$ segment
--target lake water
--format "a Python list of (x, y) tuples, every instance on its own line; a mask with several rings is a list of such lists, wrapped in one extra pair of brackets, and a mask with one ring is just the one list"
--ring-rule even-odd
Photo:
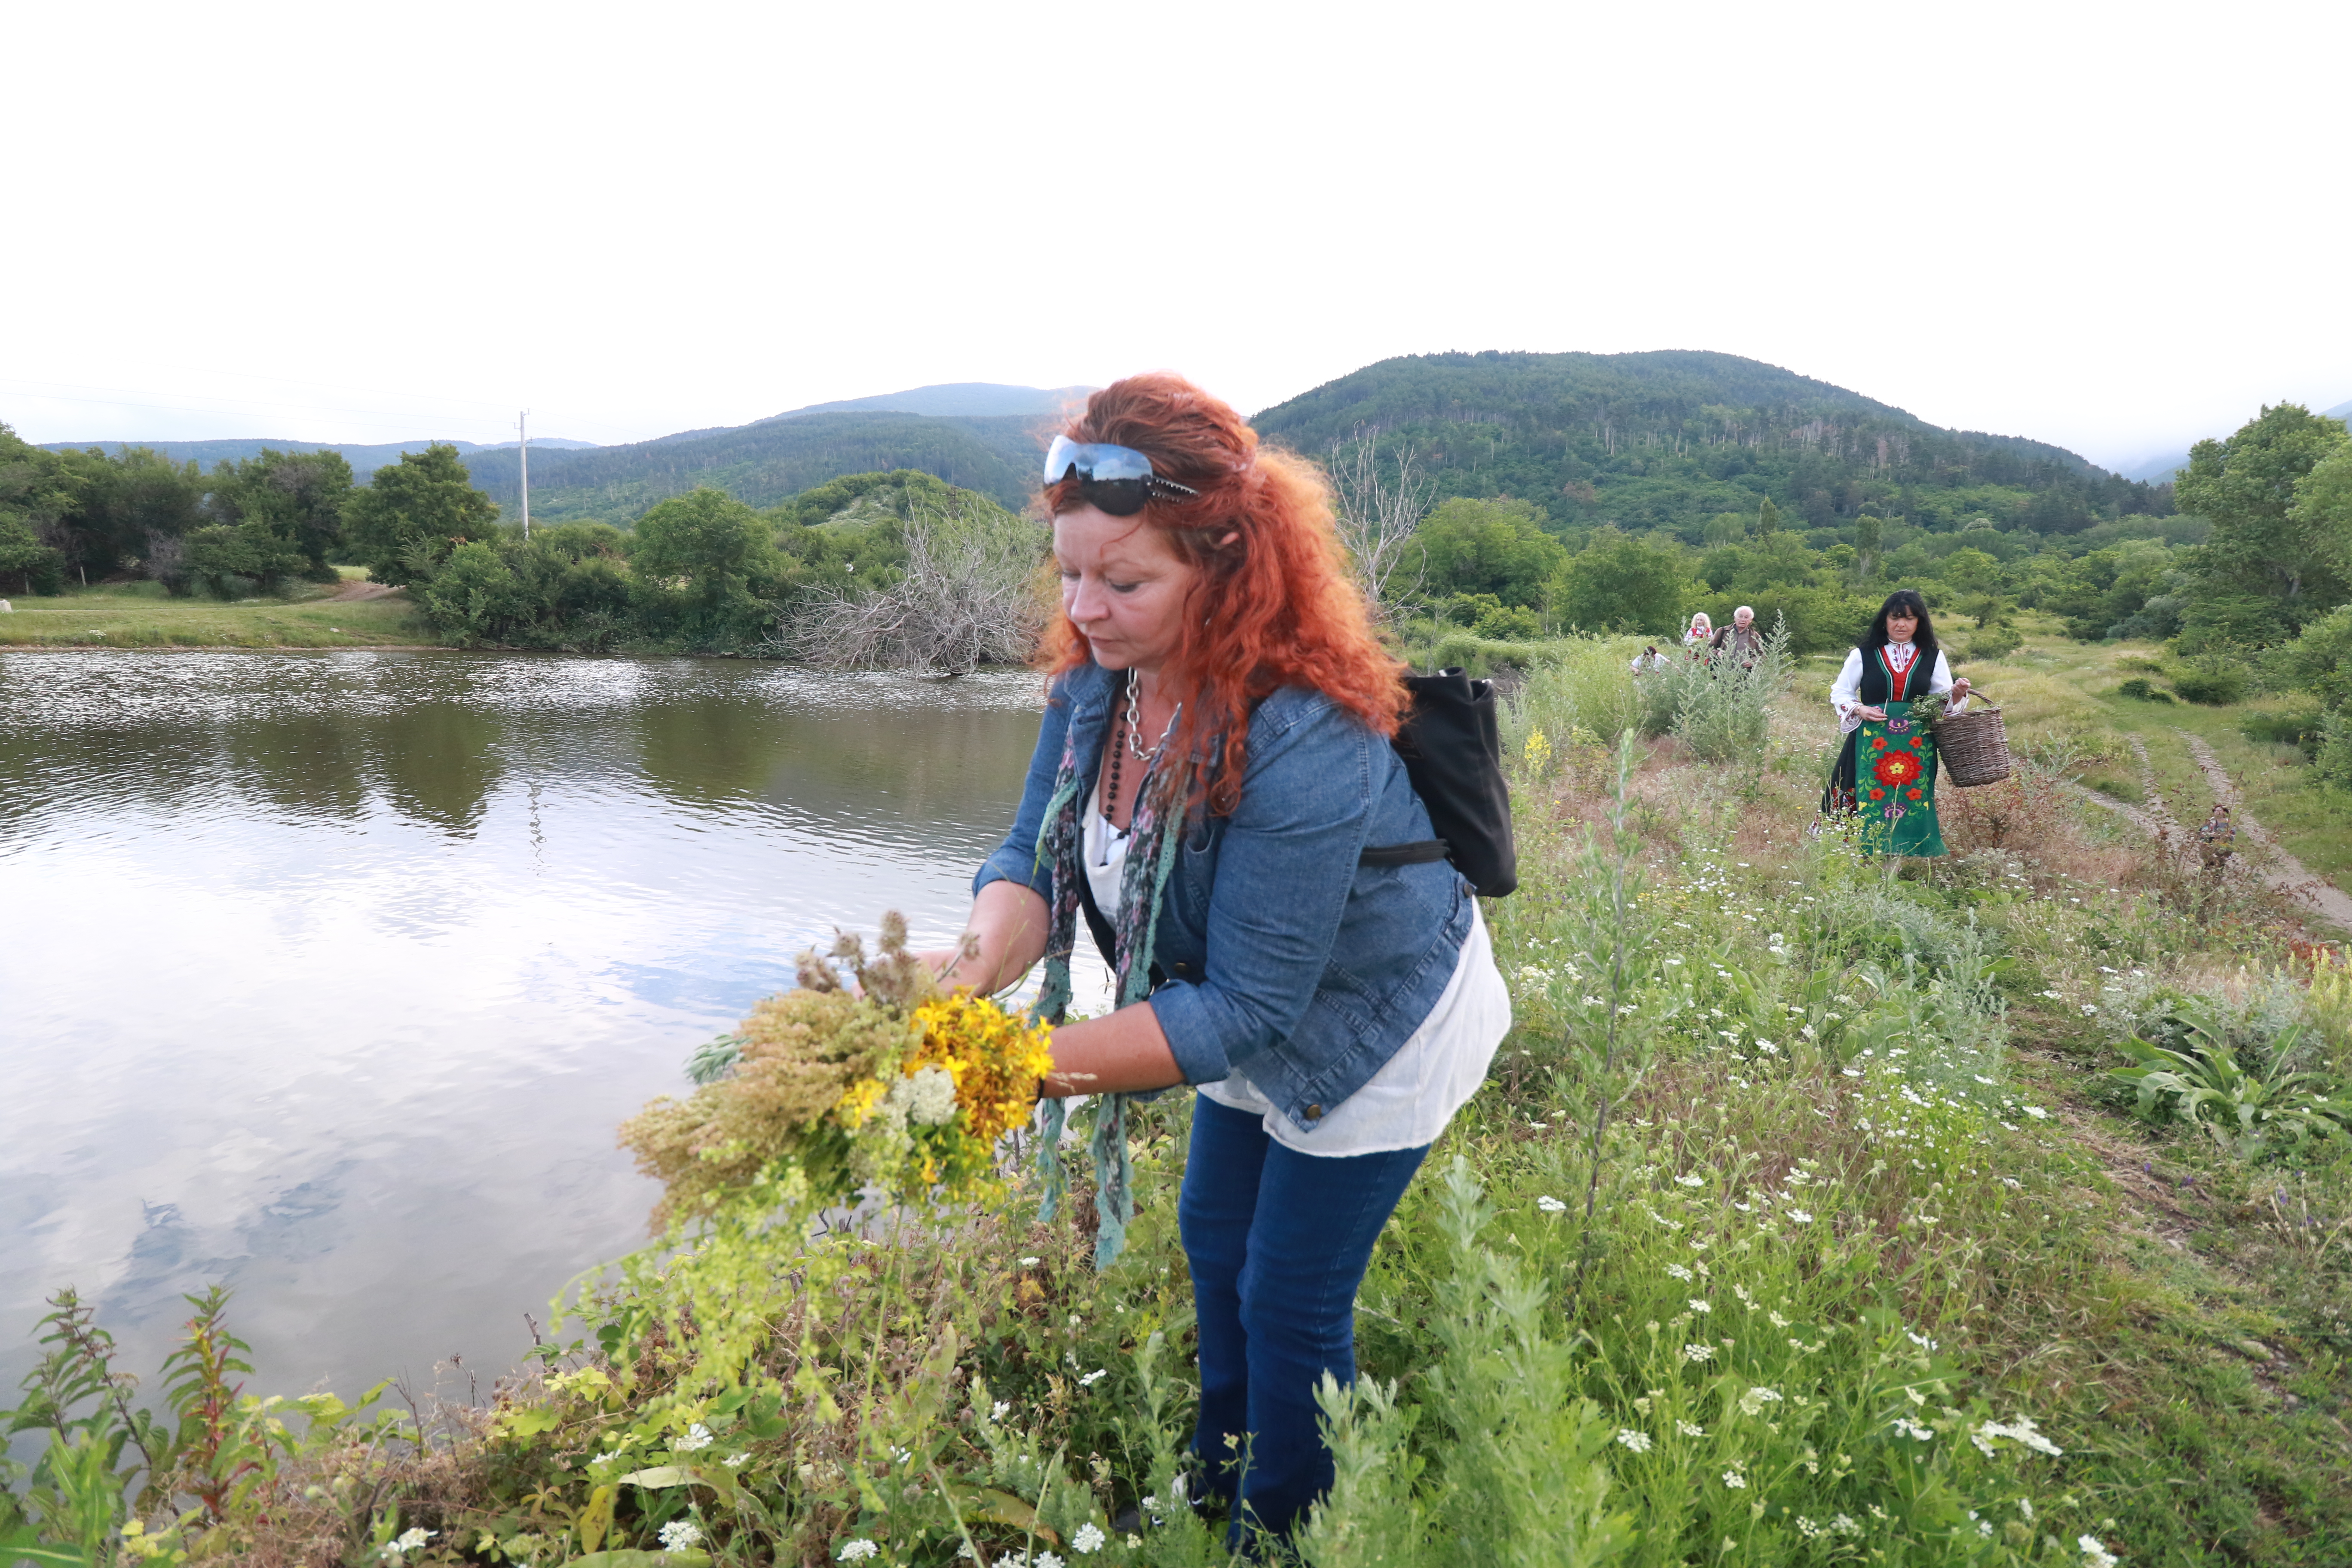
[(1036, 729), (1038, 681), (1017, 673), (948, 680), (818, 675), (761, 664), (393, 653), (141, 654), (0, 653), (0, 1405), (37, 1354), (29, 1335), (47, 1291), (75, 1285), (125, 1346), (129, 1369), (151, 1375), (184, 1313), (180, 1295), (217, 1281), (234, 1287), (233, 1327), (253, 1344), (256, 1391), (352, 1390), (402, 1371), (425, 1383), (455, 1353), (488, 1373), (510, 1366), (568, 1279), (638, 1245), (656, 1190), (614, 1146), (614, 1127), (655, 1094), (683, 1092), (682, 1058), (792, 978), (793, 953), (842, 925), (869, 931), (890, 907), (940, 944), (961, 928), (971, 873), (1008, 826)]

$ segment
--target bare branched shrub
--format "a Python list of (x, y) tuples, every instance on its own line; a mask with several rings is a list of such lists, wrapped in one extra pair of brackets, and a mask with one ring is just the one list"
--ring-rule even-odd
[(1046, 603), (1039, 570), (1047, 539), (1042, 526), (975, 497), (965, 497), (940, 508), (917, 502), (906, 525), (908, 561), (902, 581), (883, 590), (822, 591), (802, 608), (776, 640), (789, 656), (829, 669), (876, 668), (961, 675), (986, 664), (1021, 664), (1029, 658), (1045, 623)]
[(1409, 447), (1394, 463), (1392, 477), (1383, 477), (1376, 439), (1365, 439), (1349, 454), (1335, 441), (1328, 469), (1333, 485), (1337, 529), (1355, 567), (1360, 585), (1375, 614), (1384, 619), (1392, 618), (1418, 597), (1423, 584), (1422, 553), (1412, 546), (1412, 538), (1434, 495), (1435, 480), (1415, 472), (1417, 454)]

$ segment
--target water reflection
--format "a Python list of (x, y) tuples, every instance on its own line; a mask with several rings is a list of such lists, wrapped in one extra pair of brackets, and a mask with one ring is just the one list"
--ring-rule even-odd
[(791, 953), (831, 929), (901, 907), (925, 937), (952, 933), (972, 866), (1004, 831), (1034, 734), (1036, 682), (1024, 675), (935, 681), (814, 676), (761, 665), (368, 653), (310, 655), (0, 654), (0, 1384), (22, 1375), (42, 1292), (70, 1282), (96, 1300), (141, 1370), (152, 1368), (187, 1289), (229, 1282), (265, 1389), (353, 1384), (459, 1352), (500, 1366), (528, 1341), (523, 1321), (574, 1273), (635, 1243), (652, 1194), (611, 1143), (614, 1125), (653, 1094), (677, 1090), (683, 1053), (790, 978)]

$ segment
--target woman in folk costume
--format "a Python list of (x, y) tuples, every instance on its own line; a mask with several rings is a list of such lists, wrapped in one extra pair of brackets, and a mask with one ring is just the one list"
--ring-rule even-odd
[(1859, 647), (1848, 653), (1830, 697), (1845, 738), (1822, 805), (1827, 814), (1855, 814), (1872, 829), (1864, 837), (1868, 851), (1934, 857), (1945, 853), (1935, 806), (1937, 760), (1932, 732), (1916, 705), (1927, 696), (1948, 696), (1954, 710), (1965, 702), (1970, 686), (1966, 679), (1955, 680), (1937, 642), (1927, 605), (1916, 590), (1899, 590), (1887, 596)]
[(1227, 1505), (1238, 1545), (1252, 1530), (1286, 1535), (1334, 1478), (1315, 1393), (1325, 1374), (1353, 1381), (1352, 1303), (1377, 1238), (1432, 1143), (1477, 1088), (1510, 1021), (1510, 1002), (1469, 883), (1450, 864), (1365, 862), (1365, 849), (1432, 839), (1429, 816), (1390, 741), (1410, 703), (1401, 664), (1381, 647), (1336, 536), (1325, 482), (1311, 464), (1264, 447), (1235, 411), (1177, 376), (1154, 373), (1097, 391), (1047, 453), (1043, 493), (1062, 595), (1042, 656), (1052, 680), (1038, 742), (1013, 829), (977, 875), (967, 955), (940, 955), (946, 981), (1000, 991), (1045, 961), (1044, 1014), (1059, 1026), (1076, 931), (1089, 929), (1118, 980), (1116, 1011), (1055, 1029), (1046, 1097), (1094, 1094), (1099, 1262), (1114, 1255), (1127, 1218), (1125, 1096), (1183, 1087), (1196, 1089), (1178, 1215), (1196, 1301), (1200, 1383), (1195, 1489)]
[(1696, 612), (1692, 616), (1683, 638), (1684, 649), (1694, 658), (1704, 659), (1711, 653), (1715, 635), (1710, 617), (1704, 612)]

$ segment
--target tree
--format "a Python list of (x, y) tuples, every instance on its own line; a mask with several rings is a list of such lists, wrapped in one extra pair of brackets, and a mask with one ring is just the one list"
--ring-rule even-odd
[(288, 453), (267, 448), (257, 458), (215, 467), (206, 509), (216, 521), (227, 524), (258, 523), (301, 555), (314, 576), (330, 579), (327, 554), (341, 539), (344, 510), (353, 491), (351, 464), (338, 452)]
[(1412, 537), (1429, 508), (1434, 483), (1415, 473), (1416, 453), (1408, 446), (1396, 463), (1393, 483), (1382, 477), (1376, 440), (1365, 439), (1344, 455), (1341, 444), (1334, 443), (1329, 470), (1334, 489), (1335, 525), (1354, 565), (1363, 595), (1376, 616), (1384, 616), (1418, 595), (1426, 571), (1424, 553), (1412, 549)]
[(404, 453), (399, 463), (377, 468), (367, 487), (352, 492), (342, 513), (346, 543), (378, 582), (398, 585), (429, 578), (460, 542), (489, 540), (497, 536), (499, 508), (475, 487), (454, 446), (435, 443), (423, 453)]
[(219, 599), (235, 597), (240, 580), (249, 580), (260, 593), (278, 594), (288, 579), (304, 569), (305, 558), (291, 540), (281, 537), (265, 520), (255, 518), (235, 525), (215, 524), (199, 528), (186, 536), (184, 554), (168, 569), (174, 574), (184, 574), (203, 583), (208, 592)]
[(1688, 582), (1679, 550), (1673, 542), (1629, 535), (1612, 526), (1596, 531), (1582, 552), (1568, 559), (1547, 584), (1546, 595), (1556, 621), (1585, 630), (1612, 629), (1659, 632), (1679, 626)]
[(1865, 582), (1872, 574), (1875, 559), (1883, 542), (1883, 521), (1876, 516), (1865, 513), (1856, 519), (1854, 526), (1854, 547), (1856, 553), (1856, 577)]
[(1434, 594), (1494, 594), (1505, 605), (1533, 606), (1542, 604), (1546, 582), (1569, 557), (1565, 546), (1540, 528), (1534, 508), (1524, 501), (1453, 499), (1439, 506), (1417, 530), (1424, 584)]
[(30, 527), (22, 518), (0, 511), (0, 582), (16, 579), (18, 592), (34, 592), (37, 582), (48, 584), (38, 591), (55, 593), (56, 580), (62, 564), (57, 552), (42, 544)]
[(1769, 498), (1766, 497), (1760, 501), (1756, 526), (1756, 533), (1759, 539), (1769, 539), (1780, 528), (1780, 517), (1778, 510)]
[(1045, 529), (977, 494), (961, 491), (950, 508), (919, 506), (906, 527), (908, 558), (903, 578), (886, 590), (819, 590), (796, 617), (782, 643), (797, 657), (830, 668), (884, 668), (961, 675), (987, 663), (1021, 664), (1032, 655), (1051, 601), (1037, 574), (1049, 542)]
[[(2256, 633), (2257, 640), (2275, 640), (2340, 605), (2352, 588), (2352, 508), (2344, 503), (2352, 482), (2335, 468), (2323, 474), (2305, 505), (2299, 493), (2307, 478), (2347, 447), (2346, 422), (2315, 416), (2296, 404), (2272, 405), (2225, 440), (2197, 442), (2175, 488), (2179, 510), (2208, 519), (2212, 531), (2193, 554), (2189, 569), (2198, 580), (2199, 600), (2212, 603), (2250, 595), (2268, 601), (2273, 624)], [(2206, 603), (2193, 602), (2184, 618), (2186, 635), (2214, 641)]]
[(754, 636), (774, 620), (778, 606), (759, 591), (775, 589), (783, 565), (775, 553), (771, 527), (749, 506), (717, 489), (700, 486), (689, 494), (658, 502), (637, 521), (631, 563), (640, 583), (669, 599), (659, 607), (689, 642), (712, 646)]

